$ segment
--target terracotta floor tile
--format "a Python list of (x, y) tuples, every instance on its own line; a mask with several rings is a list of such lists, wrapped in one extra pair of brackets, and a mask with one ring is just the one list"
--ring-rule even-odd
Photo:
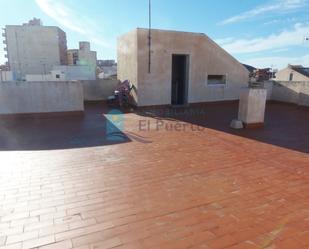
[[(108, 140), (106, 136), (108, 107), (100, 104), (86, 104), (85, 116), (74, 116), (14, 119), (0, 119), (0, 249), (20, 249), (24, 247), (78, 249), (110, 248), (119, 249), (165, 249), (204, 248), (208, 249), (225, 248), (241, 249), (262, 248), (309, 248), (309, 111), (288, 105), (272, 104), (267, 105), (265, 129), (235, 131), (229, 128), (230, 121), (237, 116), (237, 104), (221, 104), (196, 106), (190, 111), (202, 109), (206, 116), (192, 114), (157, 115), (158, 109), (139, 110), (123, 114), (124, 127), (117, 133), (121, 140)], [(149, 122), (151, 129), (139, 130), (139, 121)], [(170, 130), (175, 125), (187, 128), (180, 131)], [(165, 124), (163, 129), (156, 129), (157, 122)]]

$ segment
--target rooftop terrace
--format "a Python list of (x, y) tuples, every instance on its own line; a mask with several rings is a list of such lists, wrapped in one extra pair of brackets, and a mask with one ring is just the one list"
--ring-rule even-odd
[[(110, 121), (106, 122), (107, 107), (102, 104), (87, 104), (85, 116), (73, 116), (15, 119), (0, 119), (0, 248), (68, 248), (90, 249), (99, 248), (129, 249), (236, 248), (309, 248), (309, 110), (293, 106), (274, 103), (267, 106), (266, 125), (264, 129), (235, 131), (229, 128), (230, 121), (237, 116), (237, 104), (220, 104), (200, 106), (187, 109), (150, 109), (124, 114), (124, 131), (115, 128)], [(106, 136), (106, 129), (113, 127), (116, 132), (115, 139)], [(114, 121), (123, 116), (119, 115)]]

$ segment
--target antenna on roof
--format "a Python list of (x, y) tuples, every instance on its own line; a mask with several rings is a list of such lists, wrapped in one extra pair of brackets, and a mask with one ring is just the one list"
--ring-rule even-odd
[(151, 0), (149, 0), (149, 29), (148, 38), (149, 54), (148, 69), (148, 71), (149, 75), (151, 72)]

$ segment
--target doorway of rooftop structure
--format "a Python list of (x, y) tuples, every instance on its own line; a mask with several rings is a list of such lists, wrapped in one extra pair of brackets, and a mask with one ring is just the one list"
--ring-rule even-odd
[(173, 54), (172, 57), (172, 83), (171, 100), (171, 104), (174, 106), (182, 106), (187, 104), (188, 98), (188, 80), (189, 56), (187, 55)]

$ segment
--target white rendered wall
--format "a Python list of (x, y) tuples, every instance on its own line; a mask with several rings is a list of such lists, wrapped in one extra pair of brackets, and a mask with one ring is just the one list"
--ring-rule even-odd
[[(136, 99), (138, 106), (165, 105), (171, 105), (172, 54), (179, 54), (187, 55), (189, 59), (188, 92), (188, 103), (208, 102), (230, 100), (238, 100), (241, 88), (248, 85), (249, 73), (246, 68), (242, 65), (234, 58), (204, 34), (172, 31), (156, 30), (152, 30), (151, 65), (151, 74), (148, 73), (149, 52), (148, 41), (148, 30), (144, 29), (137, 29), (118, 38), (118, 76), (120, 80), (128, 79), (135, 85), (136, 95)], [(225, 75), (227, 79), (226, 85), (207, 85), (207, 74), (220, 75)]]
[(0, 115), (7, 114), (43, 113), (63, 112), (80, 111), (84, 111), (83, 94), (83, 88), (81, 82), (17, 82), (12, 82), (0, 83)]

